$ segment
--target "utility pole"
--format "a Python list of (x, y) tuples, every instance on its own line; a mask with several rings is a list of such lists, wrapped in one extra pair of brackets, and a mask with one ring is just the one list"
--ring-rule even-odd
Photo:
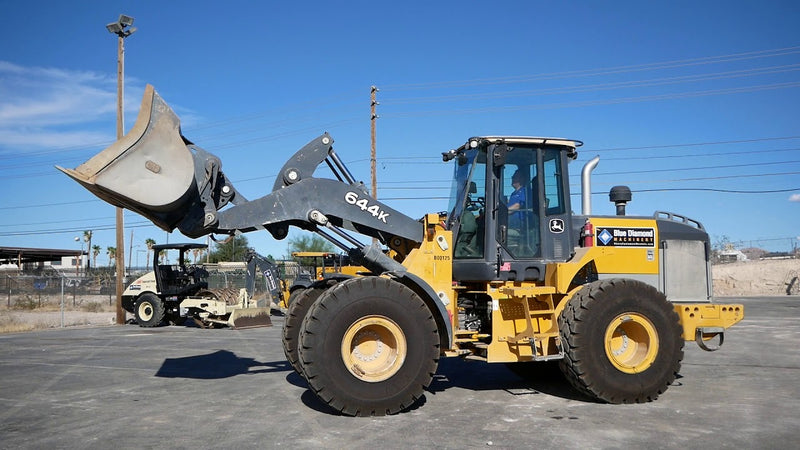
[[(376, 112), (376, 106), (379, 104), (376, 99), (376, 95), (378, 91), (377, 87), (373, 85), (371, 88), (370, 99), (371, 119), (371, 156), (370, 160), (371, 168), (371, 189), (373, 198), (377, 199), (377, 186), (376, 163), (376, 123), (378, 116)], [(373, 238), (372, 242), (375, 246), (378, 242), (377, 238)]]
[(376, 106), (379, 104), (376, 100), (376, 95), (379, 90), (376, 86), (371, 86), (371, 94), (370, 96), (371, 102), (371, 156), (370, 160), (371, 166), (371, 180), (372, 196), (377, 199), (377, 187), (376, 164), (376, 123), (378, 116), (376, 113)]
[[(118, 36), (117, 73), (117, 140), (121, 139), (124, 135), (123, 97), (124, 82), (124, 39), (137, 30), (131, 26), (134, 20), (132, 17), (121, 14), (118, 21), (106, 25), (108, 31)], [(125, 312), (122, 307), (122, 299), (124, 271), (124, 237), (123, 232), (124, 226), (123, 209), (116, 206), (116, 252), (115, 256), (116, 264), (116, 324), (125, 324)]]

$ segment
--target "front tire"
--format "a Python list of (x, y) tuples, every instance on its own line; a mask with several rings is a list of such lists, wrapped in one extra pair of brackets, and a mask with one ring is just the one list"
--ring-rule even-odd
[(303, 372), (311, 388), (321, 400), (344, 415), (363, 416), (393, 414), (408, 408), (420, 399), (436, 371), (440, 352), (440, 344), (437, 326), (429, 308), (417, 294), (399, 282), (385, 278), (371, 276), (350, 279), (342, 282), (322, 294), (304, 321), (301, 329), (299, 354)]
[(164, 305), (161, 299), (152, 293), (144, 293), (136, 301), (134, 305), (134, 316), (137, 323), (142, 327), (156, 327), (161, 325), (165, 316), (165, 310)]
[(594, 399), (610, 403), (640, 403), (654, 400), (670, 386), (680, 370), (684, 344), (678, 317), (664, 295), (655, 288), (640, 281), (625, 279), (611, 279), (589, 283), (570, 300), (558, 320), (565, 356), (560, 365), (566, 377), (575, 388)]

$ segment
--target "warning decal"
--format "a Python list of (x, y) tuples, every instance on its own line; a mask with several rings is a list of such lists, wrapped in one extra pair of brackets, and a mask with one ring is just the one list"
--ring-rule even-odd
[(643, 228), (621, 227), (608, 228), (598, 227), (596, 230), (596, 236), (597, 246), (634, 247), (655, 247), (655, 228)]

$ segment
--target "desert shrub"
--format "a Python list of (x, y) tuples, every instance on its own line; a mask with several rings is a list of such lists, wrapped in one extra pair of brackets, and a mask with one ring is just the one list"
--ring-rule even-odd
[(23, 295), (15, 300), (14, 307), (15, 309), (32, 310), (38, 307), (39, 301), (30, 295)]
[(0, 315), (0, 333), (13, 333), (18, 332), (29, 331), (35, 329), (34, 324), (24, 322), (15, 317), (8, 315)]
[(83, 307), (84, 310), (88, 312), (103, 312), (104, 307), (102, 303), (98, 302), (93, 302), (91, 303), (86, 303)]

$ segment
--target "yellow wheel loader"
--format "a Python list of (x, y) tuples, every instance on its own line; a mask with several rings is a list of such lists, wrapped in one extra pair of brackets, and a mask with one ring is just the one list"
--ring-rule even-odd
[[(122, 307), (134, 316), (135, 321), (142, 327), (156, 327), (165, 323), (182, 324), (190, 318), (203, 327), (228, 326), (239, 329), (272, 325), (270, 318), (271, 303), (279, 304), (281, 296), (277, 268), (270, 262), (254, 252), (248, 252), (245, 287), (241, 289), (225, 288), (209, 289), (208, 281), (209, 273), (203, 266), (189, 264), (186, 257), (188, 252), (195, 249), (207, 249), (206, 244), (188, 243), (153, 245), (153, 270), (138, 278), (128, 285), (122, 295)], [(255, 281), (259, 273), (264, 276), (268, 296), (260, 299), (255, 299)], [(174, 264), (161, 262), (161, 252), (177, 251), (178, 256)]]
[[(664, 211), (643, 218), (624, 215), (631, 191), (623, 185), (613, 188), (609, 198), (617, 205), (617, 216), (592, 215), (589, 182), (598, 157), (589, 162), (582, 171), (582, 212), (574, 214), (569, 191), (568, 163), (576, 158), (580, 141), (560, 138), (487, 136), (469, 138), (461, 147), (443, 153), (443, 160), (454, 165), (454, 176), (448, 213), (431, 213), (417, 221), (373, 198), (336, 155), (331, 136), (323, 134), (296, 152), (280, 170), (271, 192), (253, 201), (242, 197), (223, 172), (220, 160), (182, 136), (178, 118), (149, 85), (136, 123), (130, 133), (74, 170), (60, 169), (106, 202), (138, 212), (166, 231), (177, 229), (188, 237), (267, 230), (275, 239), (284, 239), (291, 225), (317, 234), (345, 251), (370, 273), (348, 279), (318, 282), (290, 305), (283, 345), (289, 360), (321, 400), (343, 414), (363, 416), (397, 413), (415, 404), (431, 381), (442, 356), (521, 366), (556, 360), (574, 388), (593, 399), (613, 403), (653, 401), (671, 385), (680, 370), (684, 341), (695, 341), (709, 351), (721, 344), (724, 331), (744, 317), (741, 304), (712, 304), (709, 237), (699, 221)], [(332, 179), (315, 177), (313, 172), (324, 162), (335, 175)], [(377, 239), (382, 245), (364, 245), (356, 235)]]
[[(302, 262), (301, 267), (307, 267), (311, 269), (311, 273), (304, 271), (296, 278), (289, 287), (289, 295), (287, 298), (287, 308), (293, 301), (303, 290), (308, 288), (317, 281), (321, 280), (332, 279), (342, 280), (356, 276), (364, 272), (368, 272), (366, 268), (362, 266), (351, 265), (349, 256), (345, 254), (340, 254), (328, 252), (310, 251), (292, 252), (292, 257)], [(309, 261), (313, 261), (313, 265), (309, 267), (305, 264)]]

